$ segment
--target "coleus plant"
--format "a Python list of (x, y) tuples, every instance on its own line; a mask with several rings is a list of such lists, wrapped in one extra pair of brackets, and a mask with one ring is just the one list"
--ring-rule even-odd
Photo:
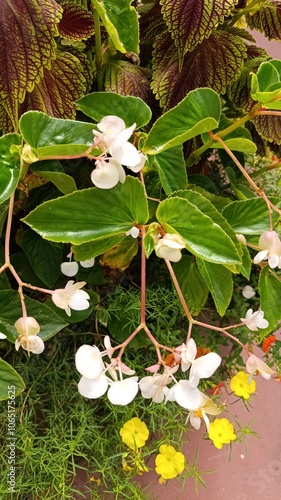
[[(92, 311), (99, 297), (90, 290), (81, 290), (82, 286), (96, 279), (84, 272), (76, 286), (70, 280), (64, 289), (60, 269), (66, 244), (77, 261), (87, 261), (100, 256), (109, 267), (125, 270), (138, 253), (140, 233), (142, 297), (140, 324), (120, 349), (121, 354), (128, 343), (142, 329), (155, 345), (159, 364), (164, 363), (157, 342), (145, 324), (145, 263), (155, 249), (157, 256), (164, 258), (190, 324), (186, 345), (190, 339), (193, 324), (208, 326), (195, 319), (204, 306), (210, 293), (220, 317), (225, 315), (233, 294), (233, 275), (240, 274), (249, 280), (252, 267), (250, 248), (260, 250), (256, 265), (262, 262), (259, 283), (262, 310), (267, 321), (260, 326), (259, 341), (274, 330), (281, 318), (278, 302), (281, 291), (280, 277), (274, 269), (280, 267), (280, 241), (277, 233), (281, 201), (263, 193), (244, 169), (242, 155), (270, 148), (278, 154), (280, 148), (281, 62), (269, 58), (265, 51), (253, 45), (253, 37), (236, 23), (242, 20), (252, 28), (264, 30), (269, 38), (280, 37), (280, 2), (186, 1), (134, 2), (128, 1), (56, 2), (52, 0), (3, 0), (0, 7), (1, 18), (5, 20), (0, 32), (0, 42), (3, 71), (0, 76), (1, 120), (3, 134), (0, 139), (1, 163), (0, 193), (1, 209), (1, 228), (6, 227), (1, 284), (1, 331), (10, 341), (31, 351), (37, 334), (44, 342), (72, 321), (83, 321)], [(200, 186), (188, 183), (188, 168), (215, 151), (225, 151), (232, 160), (232, 167), (226, 170), (234, 194), (221, 196), (208, 191), (209, 184), (201, 179)], [(120, 146), (138, 151), (147, 162), (136, 169), (120, 158), (119, 169), (112, 144), (104, 135), (102, 145), (93, 138), (105, 133), (101, 125), (109, 116), (133, 133), (133, 144), (127, 136)], [(1, 359), (0, 367), (3, 374), (0, 397), (6, 398), (7, 379), (15, 385), (19, 394), (25, 384), (12, 367)], [(110, 165), (110, 175), (119, 174), (110, 186), (92, 187), (91, 179), (98, 186), (93, 170), (95, 165), (102, 170)], [(15, 241), (22, 251), (10, 256), (12, 213), (18, 221)], [(51, 295), (52, 301), (43, 302), (22, 295), (29, 289)], [(237, 183), (238, 173), (245, 175), (253, 190), (244, 189)], [(237, 325), (216, 329), (245, 346), (228, 331)], [(18, 290), (13, 289), (5, 273), (9, 270), (17, 282)], [(253, 310), (241, 323), (253, 324)], [(134, 175), (126, 175), (122, 165), (132, 168)], [(11, 38), (11, 23), (18, 34)], [(32, 351), (39, 354), (41, 342)], [(21, 318), (35, 318), (36, 323)], [(80, 119), (74, 120), (77, 108)]]

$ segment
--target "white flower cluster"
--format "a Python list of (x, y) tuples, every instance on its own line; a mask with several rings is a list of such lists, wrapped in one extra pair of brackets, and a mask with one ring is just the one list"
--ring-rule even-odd
[(174, 233), (166, 233), (162, 238), (158, 238), (155, 247), (155, 252), (158, 257), (166, 259), (172, 262), (177, 262), (182, 258), (181, 250), (185, 248), (186, 246), (185, 242), (182, 237), (178, 234)]
[[(106, 393), (110, 402), (115, 405), (127, 405), (134, 399), (140, 389), (142, 396), (157, 403), (165, 401), (175, 401), (181, 406), (190, 411), (190, 420), (196, 429), (201, 421), (196, 413), (200, 410), (208, 427), (208, 420), (206, 413), (214, 415), (221, 413), (214, 402), (198, 389), (200, 379), (207, 378), (211, 376), (221, 363), (221, 358), (218, 354), (211, 352), (196, 359), (197, 348), (194, 340), (190, 339), (187, 345), (183, 344), (176, 349), (174, 354), (176, 365), (172, 368), (165, 366), (162, 374), (157, 373), (160, 366), (156, 365), (147, 370), (155, 372), (154, 375), (144, 377), (139, 380), (134, 371), (129, 368), (117, 358), (112, 358), (113, 352), (108, 335), (104, 341), (106, 349), (102, 352), (95, 346), (82, 345), (76, 353), (76, 368), (82, 376), (78, 384), (79, 393), (85, 397), (92, 399), (98, 398)], [(190, 368), (189, 380), (183, 380), (177, 381), (173, 376), (178, 370), (180, 365), (183, 372)], [(110, 358), (110, 364), (104, 363), (102, 358), (106, 355)], [(166, 387), (174, 380), (174, 385), (170, 388)], [(123, 374), (129, 376), (123, 379)]]
[(136, 126), (135, 122), (131, 127), (126, 128), (125, 122), (120, 118), (114, 115), (110, 115), (102, 118), (97, 125), (98, 131), (94, 130), (94, 146), (98, 148), (102, 151), (102, 155), (95, 161), (96, 168), (91, 172), (91, 179), (94, 185), (103, 189), (109, 189), (115, 186), (119, 182), (124, 183), (126, 177), (123, 165), (136, 173), (140, 171), (144, 165), (146, 160), (146, 156), (137, 150), (135, 146), (128, 141)]

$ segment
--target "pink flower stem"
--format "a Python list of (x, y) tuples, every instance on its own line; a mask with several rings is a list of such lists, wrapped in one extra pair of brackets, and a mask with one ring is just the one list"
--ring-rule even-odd
[(182, 292), (175, 274), (171, 264), (169, 260), (165, 259), (165, 262), (167, 266), (171, 276), (173, 282), (177, 292), (185, 313), (190, 323), (193, 325), (194, 321), (187, 305)]
[(142, 240), (141, 249), (141, 315), (140, 320), (142, 324), (145, 324), (146, 318), (146, 310), (145, 312), (146, 304), (146, 261), (145, 250), (144, 241), (145, 233), (145, 229), (143, 226), (141, 229), (141, 236)]

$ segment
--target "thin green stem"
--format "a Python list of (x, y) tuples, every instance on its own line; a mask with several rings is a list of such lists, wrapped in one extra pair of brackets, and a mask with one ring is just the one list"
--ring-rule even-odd
[[(252, 110), (229, 126), (215, 135), (216, 138), (219, 137), (223, 138), (235, 130), (239, 127), (244, 125), (247, 121), (253, 118), (257, 114), (259, 109), (261, 108), (261, 104), (257, 103), (252, 109)], [(212, 147), (216, 141), (215, 142), (212, 138), (203, 145), (192, 153), (186, 162), (186, 166), (188, 167), (208, 149)]]
[(101, 31), (100, 18), (98, 13), (96, 9), (94, 7), (93, 13), (95, 29), (95, 59), (96, 63), (97, 79), (97, 86), (99, 91), (103, 90), (102, 65), (102, 52), (101, 35)]

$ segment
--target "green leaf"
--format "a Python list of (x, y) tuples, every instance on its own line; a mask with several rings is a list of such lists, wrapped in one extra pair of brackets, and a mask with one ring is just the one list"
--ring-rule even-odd
[(125, 183), (120, 184), (109, 190), (94, 188), (78, 191), (60, 198), (43, 203), (23, 219), (25, 223), (29, 225), (44, 238), (58, 242), (70, 242), (77, 245), (91, 241), (106, 239), (112, 236), (124, 236), (133, 226), (146, 223), (148, 219), (148, 210), (147, 201), (142, 183), (136, 178), (127, 176)]
[(218, 126), (221, 110), (220, 98), (212, 89), (204, 88), (200, 88), (189, 93), (176, 107), (165, 113), (155, 122), (144, 144), (143, 151), (149, 154), (157, 154), (169, 148), (179, 145), (195, 136), (211, 130)]
[(51, 117), (41, 112), (34, 111), (30, 111), (21, 116), (20, 122), (20, 129), (24, 139), (29, 145), (37, 150), (37, 154), (42, 157), (46, 156), (63, 155), (71, 155), (83, 153), (93, 144), (93, 124), (77, 121), (60, 119)]
[(55, 49), (56, 45), (53, 37), (57, 35), (57, 24), (61, 16), (62, 9), (55, 0), (27, 0), (23, 2), (18, 0), (1, 0), (0, 7), (1, 28), (0, 33), (0, 63), (1, 67), (0, 82), (0, 96), (12, 122), (15, 130), (17, 130), (18, 116), (18, 103), (23, 102), (26, 92), (32, 92), (35, 83), (38, 83), (42, 75), (42, 68), (50, 68), (52, 60), (56, 58)]
[(138, 240), (129, 236), (121, 241), (118, 245), (116, 245), (104, 253), (100, 260), (100, 264), (103, 266), (107, 266), (113, 269), (117, 269), (123, 271), (129, 266), (132, 260), (136, 256), (139, 247)]
[(217, 310), (221, 317), (224, 315), (228, 307), (232, 297), (233, 291), (233, 281), (231, 272), (221, 265), (209, 262), (197, 258), (197, 262), (198, 268), (204, 280), (210, 291), (214, 301)]
[(153, 68), (153, 77), (151, 87), (161, 105), (165, 110), (173, 107), (183, 99), (191, 90), (201, 87), (211, 87), (216, 93), (224, 94), (227, 88), (238, 76), (243, 67), (245, 56), (246, 58), (246, 44), (241, 38), (223, 30), (217, 30), (211, 34), (209, 38), (196, 46), (194, 50), (185, 55), (182, 68), (180, 68), (177, 48), (173, 44), (168, 32), (161, 33), (156, 39), (152, 62)]
[(196, 45), (206, 38), (207, 39), (218, 25), (223, 23), (224, 18), (229, 15), (237, 2), (237, 0), (220, 0), (215, 2), (202, 0), (161, 0), (160, 3), (162, 6), (161, 10), (168, 27), (179, 53), (179, 57), (181, 61), (186, 51), (192, 51)]
[(75, 260), (78, 261), (88, 260), (92, 258), (100, 255), (115, 246), (119, 244), (125, 237), (125, 235), (119, 235), (95, 241), (91, 241), (80, 245), (72, 245), (72, 250), (75, 256)]
[(75, 119), (76, 113), (74, 102), (82, 96), (86, 90), (86, 81), (83, 74), (85, 70), (78, 57), (69, 52), (57, 53), (58, 54), (50, 69), (44, 69), (43, 76), (39, 83), (35, 85), (32, 93), (26, 95), (24, 103), (24, 112), (28, 109), (42, 111), (57, 118), (64, 118)]
[(76, 5), (68, 3), (63, 3), (63, 10), (62, 17), (59, 24), (58, 29), (60, 36), (70, 40), (78, 41), (87, 39), (95, 33), (93, 14), (88, 10), (81, 5)]
[(280, 276), (278, 276), (266, 265), (262, 270), (260, 274), (259, 283), (260, 297), (261, 309), (264, 313), (264, 318), (270, 323), (267, 329), (258, 330), (261, 336), (261, 340), (277, 326), (281, 319), (280, 296), (281, 298), (281, 285)]
[(169, 195), (173, 192), (185, 188), (187, 183), (187, 179), (186, 168), (182, 148), (182, 146), (176, 146), (153, 156), (153, 164), (156, 166), (162, 186), (166, 194)]
[[(269, 223), (268, 210), (265, 202), (260, 198), (253, 198), (242, 201), (234, 201), (224, 208), (222, 214), (227, 220), (229, 224), (236, 233), (241, 233), (246, 235), (257, 234), (259, 235), (264, 232), (269, 230)], [(277, 221), (278, 217), (277, 213), (272, 214), (274, 224)]]
[(187, 255), (183, 255), (181, 260), (173, 266), (174, 271), (176, 275), (181, 289), (188, 306), (192, 315), (198, 315), (206, 303), (209, 294), (209, 290), (207, 286), (198, 269), (197, 264), (193, 257)]
[(137, 65), (134, 65), (129, 62), (114, 59), (104, 66), (104, 87), (107, 92), (114, 92), (123, 96), (133, 96), (138, 97), (146, 101), (148, 101), (151, 95), (150, 85), (151, 81), (151, 74), (150, 70), (141, 67)]
[(32, 230), (26, 230), (23, 234), (21, 241), (21, 245), (28, 258), (31, 265), (37, 276), (50, 288), (52, 288), (60, 275), (60, 265), (63, 259), (63, 254), (62, 247), (51, 243), (45, 240)]
[(154, 222), (152, 222), (148, 227), (146, 233), (144, 237), (144, 246), (146, 258), (150, 258), (149, 257), (153, 251), (154, 250), (158, 235), (160, 234), (161, 227), (158, 223)]
[(178, 196), (184, 198), (197, 207), (202, 213), (210, 218), (213, 222), (215, 224), (221, 228), (231, 240), (233, 245), (234, 245), (239, 256), (242, 256), (241, 246), (237, 238), (236, 234), (226, 220), (215, 207), (212, 203), (201, 194), (190, 189), (191, 190), (179, 191), (173, 194), (173, 196)]
[[(0, 290), (0, 297), (1, 308), (0, 313), (0, 329), (7, 337), (11, 342), (15, 342), (18, 337), (17, 331), (14, 327), (14, 323), (22, 316), (22, 308), (18, 292), (14, 290)], [(44, 304), (31, 299), (27, 296), (24, 297), (28, 315), (34, 317), (38, 322), (40, 326), (40, 331), (39, 336), (45, 341), (67, 326), (67, 322), (61, 320), (61, 318), (48, 307)]]
[(66, 194), (73, 193), (76, 189), (76, 185), (74, 179), (69, 175), (65, 174), (60, 162), (53, 160), (45, 160), (36, 162), (30, 165), (30, 169), (35, 172), (41, 177), (47, 179), (53, 183), (57, 187), (61, 193)]
[(249, 280), (250, 278), (252, 263), (251, 257), (248, 249), (247, 246), (241, 243), (241, 247), (243, 251), (242, 262), (241, 271), (240, 271), (243, 276), (247, 279)]
[[(9, 399), (11, 401), (13, 401), (14, 397), (20, 394), (25, 388), (25, 384), (22, 378), (10, 364), (0, 358), (0, 399), (1, 401)], [(15, 409), (14, 402), (11, 402), (11, 408)], [(13, 417), (13, 412), (10, 412), (11, 418)]]
[(107, 32), (109, 35), (116, 49), (123, 53), (128, 53), (132, 52), (138, 55), (139, 51), (139, 39), (138, 16), (135, 8), (130, 6), (132, 2), (132, 0), (112, 0), (92, 0), (92, 4), (97, 11)]
[(131, 96), (123, 96), (115, 93), (101, 92), (95, 92), (79, 99), (76, 103), (77, 107), (86, 115), (98, 122), (104, 117), (111, 113), (123, 119), (127, 127), (128, 127), (135, 123), (137, 129), (147, 124), (151, 118), (151, 110), (140, 98)]
[(12, 153), (11, 147), (16, 146), (20, 146), (22, 141), (21, 136), (15, 133), (13, 134), (7, 134), (0, 137), (0, 205), (9, 198), (14, 191), (17, 185), (19, 179), (20, 171), (20, 157), (19, 152), (16, 147)]
[(157, 218), (167, 232), (172, 233), (178, 232), (186, 242), (186, 248), (193, 254), (211, 262), (226, 264), (240, 264), (240, 260), (238, 252), (232, 240), (220, 226), (214, 222), (200, 210), (186, 199), (178, 197), (174, 197), (163, 201), (159, 205), (156, 214)]
[[(246, 129), (242, 127), (238, 127), (227, 135), (223, 136), (223, 140), (228, 147), (233, 151), (237, 151), (245, 153), (256, 153), (257, 148), (252, 140), (250, 132)], [(227, 127), (231, 126), (234, 122), (228, 119), (222, 114), (220, 122), (218, 129), (212, 131), (216, 134), (221, 131), (225, 130)], [(220, 149), (224, 149), (222, 145), (218, 142), (214, 142), (211, 146), (211, 148)], [(211, 138), (206, 133), (202, 135), (203, 142), (206, 143)]]
[[(276, 64), (273, 64), (269, 61), (261, 64), (257, 72), (252, 74), (251, 87), (251, 97), (256, 100), (262, 103), (264, 107), (268, 108), (277, 109), (281, 109), (281, 104), (277, 101), (278, 95), (281, 99), (281, 61), (271, 61)], [(269, 101), (274, 101), (272, 103)]]

